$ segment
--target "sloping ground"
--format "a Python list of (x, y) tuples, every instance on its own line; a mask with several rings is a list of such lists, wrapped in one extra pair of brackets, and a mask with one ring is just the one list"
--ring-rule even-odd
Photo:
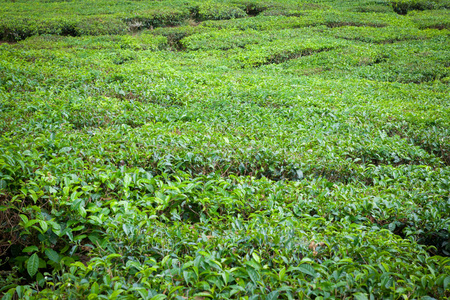
[(450, 47), (447, 1), (376, 1), (260, 1), (182, 2), (106, 1), (24, 1), (0, 1), (0, 30), (1, 36), (0, 55), (0, 293), (5, 299), (431, 299), (450, 297), (450, 87)]

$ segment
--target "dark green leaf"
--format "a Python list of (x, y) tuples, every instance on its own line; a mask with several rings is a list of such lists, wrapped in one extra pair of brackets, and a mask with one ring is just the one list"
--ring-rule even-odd
[(28, 274), (32, 277), (35, 275), (38, 269), (39, 265), (39, 258), (37, 254), (35, 252), (29, 259), (27, 263), (27, 268)]

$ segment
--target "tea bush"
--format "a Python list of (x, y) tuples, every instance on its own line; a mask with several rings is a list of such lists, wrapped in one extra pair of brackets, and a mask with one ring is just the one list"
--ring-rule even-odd
[(228, 19), (241, 18), (247, 16), (246, 12), (241, 9), (237, 7), (229, 6), (223, 4), (219, 4), (211, 2), (204, 2), (198, 6), (197, 11), (195, 16), (198, 20), (202, 21), (207, 20), (219, 20)]
[(440, 0), (436, 1), (432, 0), (395, 0), (391, 2), (393, 8), (396, 13), (405, 15), (410, 11), (419, 10), (419, 11), (423, 10), (427, 10), (441, 8), (450, 8), (450, 2), (446, 0)]
[(435, 11), (416, 12), (412, 12), (410, 15), (413, 21), (419, 29), (423, 29), (427, 28), (444, 29), (449, 29), (450, 25), (448, 20), (449, 14), (448, 10), (433, 10)]

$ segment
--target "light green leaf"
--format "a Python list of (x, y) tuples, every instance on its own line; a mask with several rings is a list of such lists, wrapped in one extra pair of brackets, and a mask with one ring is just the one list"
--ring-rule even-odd
[(253, 283), (257, 284), (257, 283), (260, 279), (260, 277), (258, 273), (253, 269), (251, 268), (247, 268), (247, 271), (250, 278), (253, 282)]
[(100, 291), (99, 286), (97, 282), (94, 282), (91, 287), (91, 292), (95, 294), (99, 294)]
[(119, 290), (115, 290), (109, 297), (109, 299), (114, 299), (118, 297), (123, 291), (124, 293), (124, 290), (122, 289), (117, 289)]
[(284, 277), (285, 277), (286, 269), (284, 266), (280, 271), (278, 276), (279, 280), (279, 281), (283, 281)]
[(447, 289), (450, 283), (450, 276), (448, 276), (444, 279), (443, 283), (444, 287), (444, 290), (448, 290)]
[(11, 300), (15, 292), (15, 290), (16, 289), (12, 288), (8, 290), (8, 292), (3, 295), (2, 300)]
[(316, 275), (314, 268), (311, 265), (307, 264), (301, 264), (297, 269), (302, 272), (313, 277), (317, 276)]
[(266, 300), (273, 300), (278, 299), (279, 293), (278, 291), (273, 291), (267, 295)]
[(24, 252), (32, 252), (40, 250), (37, 248), (39, 247), (34, 246), (30, 246), (25, 248), (21, 251)]
[(23, 222), (24, 223), (26, 223), (24, 224), (28, 223), (28, 217), (22, 214), (19, 215)]
[(112, 253), (114, 254), (111, 254), (106, 257), (106, 261), (110, 261), (115, 258), (119, 258), (123, 256), (121, 255), (116, 253)]
[(84, 207), (82, 206), (81, 205), (78, 209), (78, 212), (80, 215), (81, 216), (84, 218), (86, 217), (86, 211)]
[(59, 152), (60, 153), (66, 153), (70, 151), (71, 149), (71, 147), (64, 147), (60, 149)]
[(154, 296), (149, 300), (162, 300), (167, 298), (167, 296), (163, 294), (159, 294)]
[(45, 232), (48, 230), (48, 226), (46, 222), (41, 220), (40, 219), (39, 223), (44, 233)]
[(254, 252), (253, 251), (252, 256), (256, 262), (260, 263), (261, 261), (260, 262), (260, 257)]
[(357, 293), (353, 294), (355, 300), (368, 300), (367, 294), (363, 293)]
[(24, 226), (24, 228), (27, 228), (39, 222), (39, 220), (38, 220), (32, 219), (34, 220), (29, 220)]
[(201, 292), (197, 293), (193, 296), (196, 297), (203, 297), (214, 298), (211, 293), (207, 292)]
[(126, 187), (130, 186), (132, 179), (129, 174), (125, 174), (124, 181), (124, 186)]

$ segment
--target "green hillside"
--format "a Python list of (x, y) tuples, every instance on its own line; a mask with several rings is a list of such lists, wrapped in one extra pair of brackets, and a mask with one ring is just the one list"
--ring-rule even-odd
[(42, 0), (0, 0), (0, 299), (358, 299), (450, 299), (450, 0), (280, 0), (182, 1)]

